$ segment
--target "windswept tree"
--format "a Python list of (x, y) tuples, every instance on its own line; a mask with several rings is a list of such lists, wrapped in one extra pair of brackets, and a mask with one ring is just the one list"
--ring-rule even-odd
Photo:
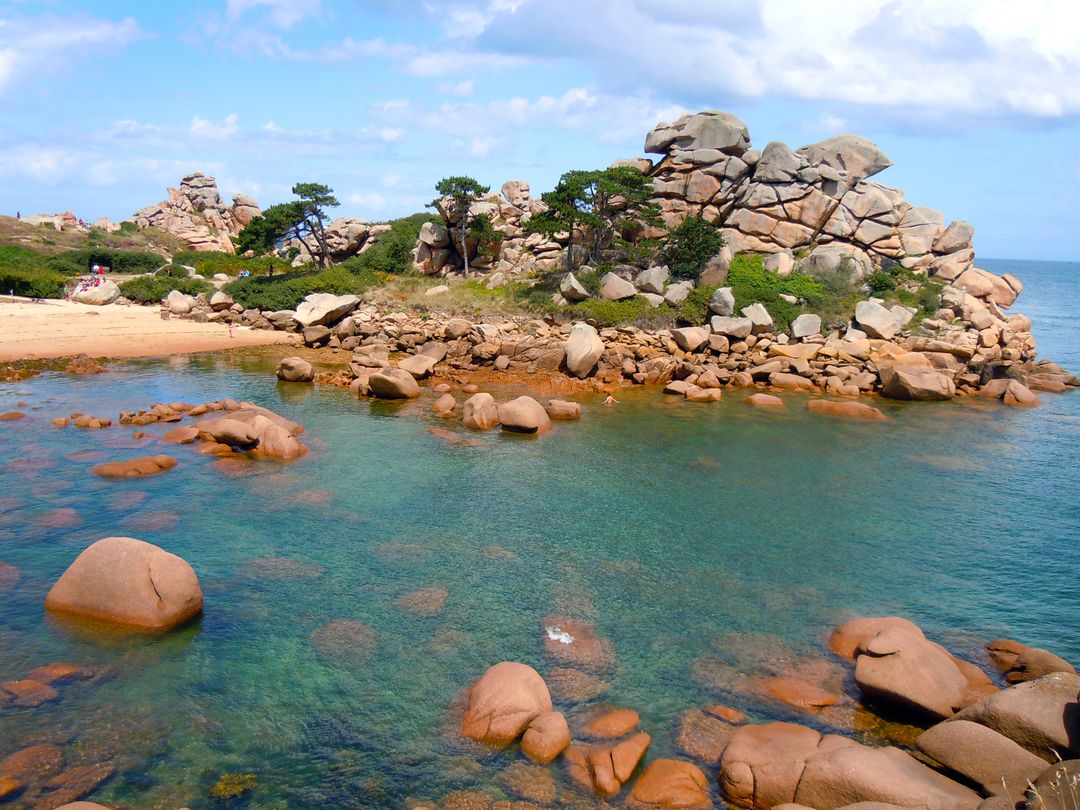
[(321, 268), (332, 262), (325, 234), (326, 209), (340, 204), (333, 194), (333, 189), (325, 185), (311, 182), (294, 184), (292, 191), (299, 199), (271, 206), (264, 211), (262, 216), (254, 219), (234, 238), (235, 249), (242, 254), (250, 250), (259, 256), (274, 251), (284, 242), (294, 239), (302, 243)]
[(567, 271), (573, 271), (574, 231), (579, 229), (584, 236), (591, 261), (599, 261), (601, 250), (619, 236), (619, 227), (653, 225), (660, 223), (659, 208), (651, 202), (652, 190), (651, 180), (638, 169), (630, 166), (619, 166), (601, 170), (584, 171), (576, 170), (563, 174), (555, 189), (542, 195), (542, 201), (548, 206), (547, 210), (532, 217), (526, 225), (530, 231), (552, 235), (564, 232), (568, 234)]
[(440, 180), (436, 185), (436, 191), (439, 196), (428, 205), (441, 213), (449, 230), (452, 221), (458, 223), (460, 235), (460, 252), (464, 265), (464, 276), (469, 277), (469, 261), (467, 239), (474, 219), (470, 213), (471, 205), (483, 195), (489, 192), (490, 187), (481, 184), (470, 176), (452, 176)]

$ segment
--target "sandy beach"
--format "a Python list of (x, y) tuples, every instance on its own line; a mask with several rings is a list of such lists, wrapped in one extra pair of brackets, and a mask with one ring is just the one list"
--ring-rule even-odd
[(28, 299), (3, 297), (0, 301), (0, 361), (53, 358), (84, 354), (94, 357), (139, 357), (208, 351), (299, 341), (298, 336), (278, 331), (257, 330), (212, 323), (200, 323), (177, 319), (163, 320), (157, 308), (137, 306), (93, 306), (58, 300), (32, 302)]

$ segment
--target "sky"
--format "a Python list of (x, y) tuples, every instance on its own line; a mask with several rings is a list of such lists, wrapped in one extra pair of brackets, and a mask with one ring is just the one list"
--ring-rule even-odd
[(83, 219), (121, 219), (165, 197), (165, 189), (193, 170), (216, 176), (223, 195), (250, 193), (264, 206), (288, 199), (294, 182), (315, 181), (332, 186), (342, 204), (334, 213), (378, 221), (424, 209), (441, 177), (465, 173), (497, 190), (506, 179), (525, 180), (536, 195), (553, 187), (563, 171), (607, 166), (615, 159), (641, 155), (646, 134), (656, 123), (704, 109), (728, 110), (746, 121), (755, 147), (776, 139), (796, 147), (848, 131), (874, 139), (895, 163), (874, 180), (905, 190), (907, 200), (974, 223), (979, 256), (1061, 260), (1080, 259), (1080, 4), (1072, 0), (553, 0), (189, 0), (179, 3), (60, 0), (0, 0), (0, 214), (73, 211)]

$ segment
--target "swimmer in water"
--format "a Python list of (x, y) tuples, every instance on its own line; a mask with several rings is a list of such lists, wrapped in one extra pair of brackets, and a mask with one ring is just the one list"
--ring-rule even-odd
[(613, 395), (609, 394), (604, 401), (604, 405), (609, 406), (613, 405), (618, 403), (618, 400), (613, 397)]

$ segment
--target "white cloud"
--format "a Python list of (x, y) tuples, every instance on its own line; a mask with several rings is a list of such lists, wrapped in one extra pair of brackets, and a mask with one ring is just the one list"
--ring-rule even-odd
[(131, 17), (118, 21), (105, 20), (81, 14), (62, 16), (50, 14), (37, 17), (4, 17), (5, 9), (0, 6), (0, 92), (25, 81), (38, 82), (42, 75), (68, 74), (72, 65), (87, 57), (101, 60), (103, 48), (106, 57), (145, 35)]
[(442, 93), (455, 96), (469, 96), (473, 94), (475, 87), (475, 82), (471, 79), (458, 82), (446, 82), (439, 85), (437, 89)]
[(403, 136), (405, 134), (403, 128), (391, 127), (386, 127), (378, 130), (378, 135), (381, 140), (388, 142), (392, 142), (400, 140)]
[(491, 137), (473, 138), (469, 147), (469, 153), (471, 157), (478, 158), (483, 158), (488, 156), (502, 143), (501, 139)]
[(589, 25), (566, 25), (582, 8), (570, 0), (524, 0), (512, 11), (501, 11), (485, 1), (463, 4), (486, 14), (489, 21), (471, 44), (477, 53), (537, 59), (569, 59), (596, 72), (598, 89), (611, 93), (645, 92), (655, 96), (723, 99), (777, 97), (836, 102), (922, 115), (928, 110), (968, 119), (993, 117), (1052, 118), (1080, 115), (1080, 6), (1072, 0), (1037, 0), (1020, 7), (1010, 0), (834, 0), (826, 5), (798, 0), (742, 0), (730, 16), (704, 11), (693, 15), (677, 13), (683, 3), (605, 0), (589, 4)]
[(226, 17), (232, 21), (237, 21), (246, 13), (252, 10), (264, 10), (266, 19), (272, 24), (280, 28), (289, 28), (308, 17), (316, 17), (322, 15), (321, 0), (227, 0), (226, 9)]
[(401, 184), (404, 179), (401, 174), (387, 174), (382, 177), (380, 182), (384, 188), (391, 189), (395, 188), (401, 185)]
[(387, 198), (381, 194), (376, 192), (374, 193), (350, 193), (345, 196), (345, 201), (350, 204), (361, 206), (377, 210), (384, 209), (387, 205)]
[(226, 140), (237, 134), (240, 130), (238, 123), (238, 115), (234, 113), (229, 115), (224, 119), (223, 123), (219, 125), (198, 116), (193, 117), (189, 130), (191, 134), (197, 137), (215, 140)]

